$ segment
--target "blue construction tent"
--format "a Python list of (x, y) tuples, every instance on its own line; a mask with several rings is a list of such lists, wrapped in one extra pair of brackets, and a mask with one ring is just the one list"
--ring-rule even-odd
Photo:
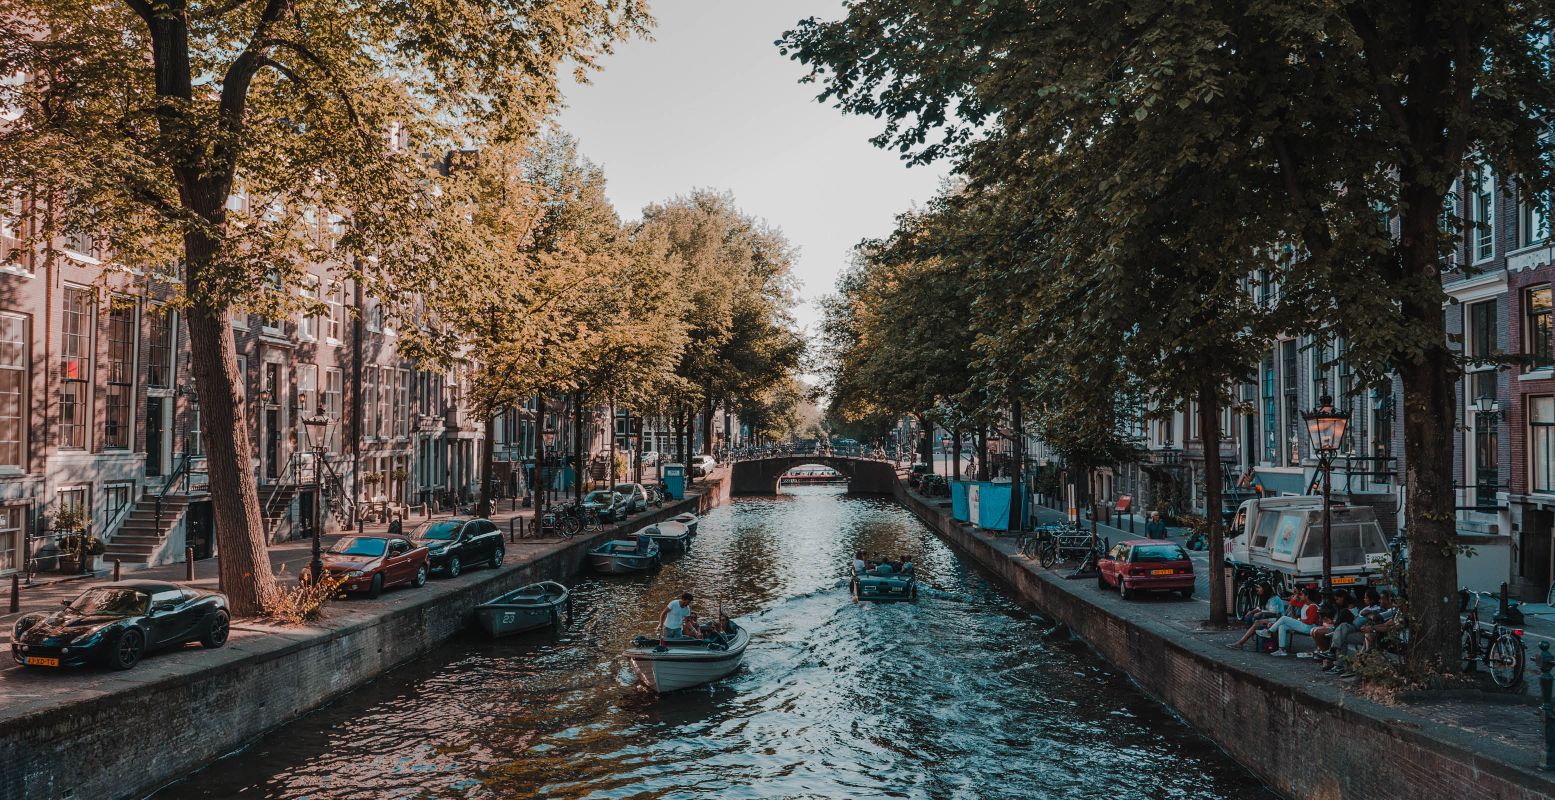
[(981, 481), (953, 481), (951, 485), (952, 503), (952, 517), (958, 521), (969, 522), (987, 530), (1008, 530), (1012, 484)]

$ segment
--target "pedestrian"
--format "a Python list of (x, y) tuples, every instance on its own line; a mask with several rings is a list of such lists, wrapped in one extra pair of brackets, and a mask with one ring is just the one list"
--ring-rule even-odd
[(1148, 539), (1167, 539), (1167, 528), (1158, 511), (1152, 511), (1145, 529)]
[(403, 529), (402, 519), (397, 511), (391, 518), (388, 527), (388, 535), (393, 536), (398, 536), (402, 535)]

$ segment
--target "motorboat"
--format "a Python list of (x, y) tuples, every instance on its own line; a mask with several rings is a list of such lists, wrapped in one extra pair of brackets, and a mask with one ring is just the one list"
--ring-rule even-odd
[(915, 600), (917, 596), (917, 588), (915, 578), (910, 570), (903, 572), (896, 571), (887, 565), (882, 565), (854, 576), (850, 583), (850, 587), (855, 600), (864, 601), (891, 602)]
[(691, 540), (690, 528), (683, 524), (672, 520), (649, 525), (638, 531), (638, 536), (645, 536), (653, 541), (663, 554), (682, 553), (689, 549)]
[(699, 521), (699, 517), (693, 513), (687, 512), (673, 517), (671, 521), (685, 525), (691, 535), (696, 535)]
[(475, 607), (476, 620), (491, 637), (500, 637), (550, 626), (559, 626), (563, 615), (570, 608), (570, 590), (562, 584), (552, 581), (544, 581), (523, 586)]
[(591, 565), (596, 571), (615, 574), (645, 571), (659, 565), (661, 558), (659, 546), (647, 537), (640, 537), (640, 541), (613, 540), (589, 551), (589, 558)]
[(751, 634), (741, 626), (731, 623), (732, 631), (726, 634), (714, 634), (706, 639), (674, 638), (661, 640), (640, 635), (634, 639), (633, 644), (624, 654), (646, 687), (661, 694), (707, 683), (723, 678), (739, 668)]

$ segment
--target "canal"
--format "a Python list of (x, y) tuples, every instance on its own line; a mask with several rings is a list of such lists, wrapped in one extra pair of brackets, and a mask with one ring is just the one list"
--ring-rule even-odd
[[(584, 577), (575, 588), (575, 620), (560, 636), (541, 633), (495, 642), (461, 638), (153, 795), (157, 798), (845, 798), (1275, 798), (1253, 776), (1077, 643), (1045, 637), (1043, 627), (891, 500), (846, 496), (842, 487), (797, 487), (776, 497), (739, 498), (705, 517), (692, 550), (650, 577)], [(696, 592), (699, 611), (735, 613), (756, 635), (740, 672), (714, 686), (659, 698), (640, 691), (618, 653), (633, 635), (648, 630), (666, 602), (684, 590)], [(852, 603), (844, 577), (855, 550), (912, 555), (925, 588), (916, 604), (874, 605)]]

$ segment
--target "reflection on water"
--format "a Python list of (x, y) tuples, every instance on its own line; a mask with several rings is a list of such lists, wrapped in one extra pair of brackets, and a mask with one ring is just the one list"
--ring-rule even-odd
[[(156, 795), (160, 798), (837, 798), (1272, 798), (1276, 795), (1079, 646), (1043, 639), (1042, 628), (900, 507), (889, 501), (846, 496), (836, 487), (809, 487), (771, 498), (740, 499), (703, 519), (692, 552), (668, 563), (656, 576), (586, 577), (575, 588), (576, 620), (561, 636), (539, 633), (495, 642), (463, 637)], [(685, 589), (697, 593), (699, 610), (738, 614), (755, 635), (740, 672), (714, 685), (659, 698), (640, 690), (618, 654), (633, 635), (649, 630), (664, 604)], [(873, 605), (852, 603), (844, 580), (854, 550), (912, 555), (925, 588), (916, 604)]]

